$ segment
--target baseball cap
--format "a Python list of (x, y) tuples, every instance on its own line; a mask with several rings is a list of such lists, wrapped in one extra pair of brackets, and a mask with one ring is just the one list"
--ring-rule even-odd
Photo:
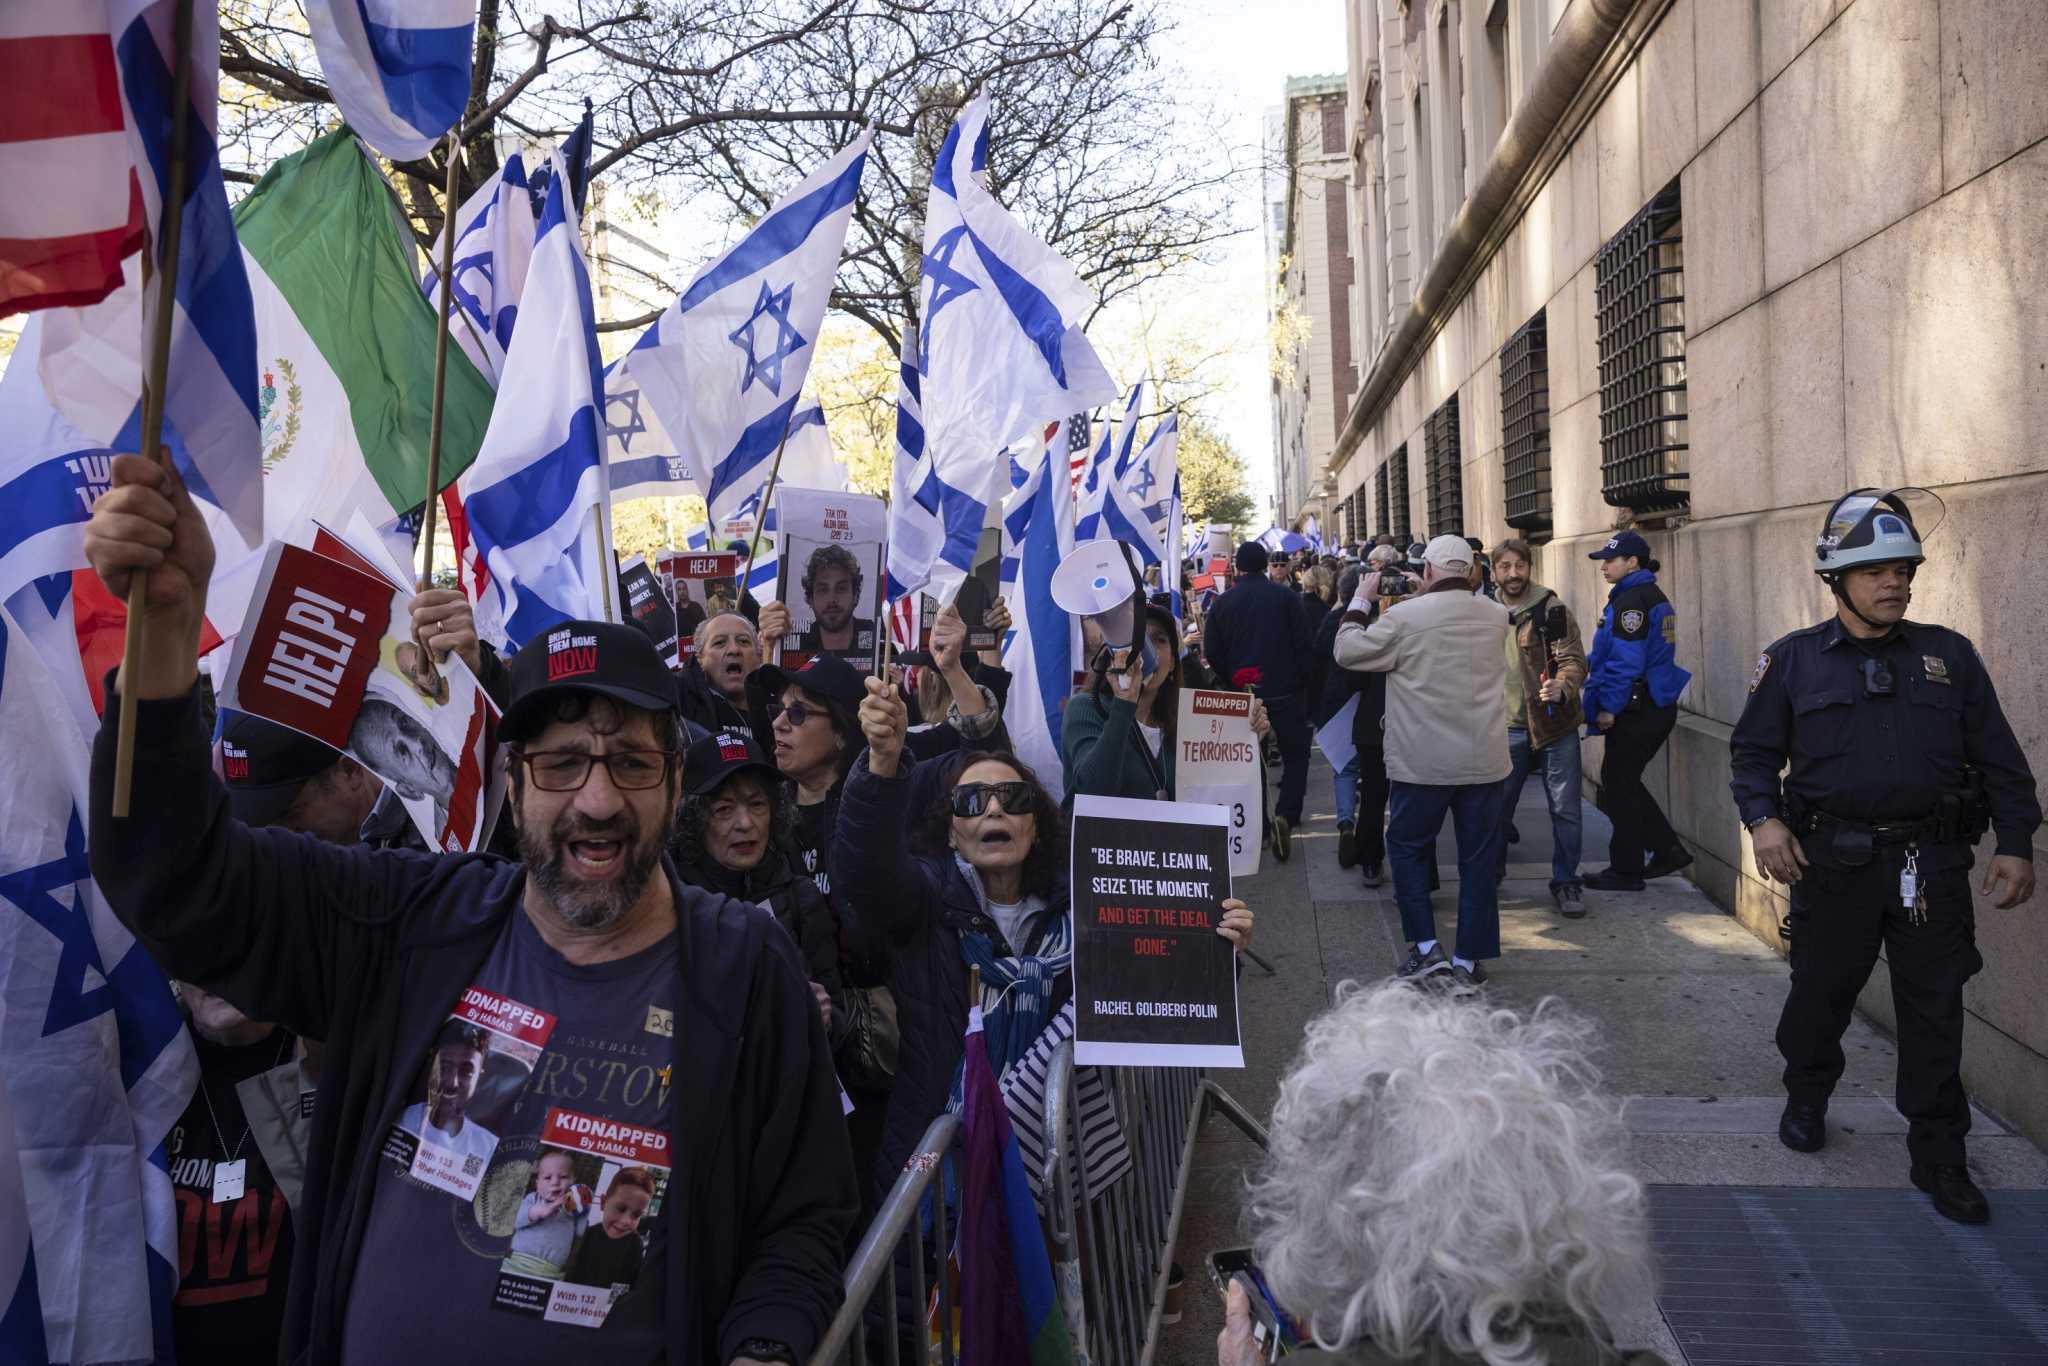
[(1651, 556), (1650, 547), (1642, 536), (1632, 531), (1621, 531), (1611, 538), (1600, 549), (1590, 553), (1588, 559), (1603, 560), (1632, 556), (1647, 561)]
[(778, 698), (787, 687), (795, 686), (822, 698), (856, 705), (866, 697), (865, 675), (841, 658), (823, 653), (814, 656), (798, 669), (787, 671), (772, 665), (761, 667), (759, 676), (771, 695)]
[(683, 768), (683, 790), (687, 795), (706, 796), (736, 774), (756, 769), (770, 785), (780, 781), (781, 775), (752, 740), (736, 731), (722, 731), (707, 736), (691, 745), (686, 752)]
[(1427, 543), (1422, 554), (1423, 563), (1442, 569), (1468, 570), (1474, 561), (1474, 551), (1463, 537), (1451, 534), (1443, 534), (1435, 537)]
[(249, 826), (269, 826), (281, 819), (294, 802), (305, 783), (330, 769), (342, 755), (322, 742), (278, 724), (244, 712), (223, 709), (219, 744), (222, 774), (234, 818)]
[(673, 712), (679, 706), (675, 682), (647, 635), (634, 626), (591, 621), (567, 621), (529, 639), (510, 662), (510, 700), (505, 710), (504, 731), (508, 739), (518, 739), (537, 726), (534, 720), (538, 705), (549, 698), (572, 692), (594, 692), (646, 711)]

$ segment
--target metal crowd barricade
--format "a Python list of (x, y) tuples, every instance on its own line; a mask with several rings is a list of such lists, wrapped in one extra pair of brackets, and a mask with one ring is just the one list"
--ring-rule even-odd
[[(1046, 1083), (1045, 1225), (1055, 1281), (1081, 1366), (1148, 1366), (1157, 1351), (1165, 1300), (1199, 1126), (1212, 1113), (1221, 1114), (1262, 1148), (1268, 1144), (1264, 1127), (1199, 1069), (1117, 1068), (1102, 1071), (1132, 1157), (1132, 1169), (1103, 1191), (1091, 1191), (1081, 1147), (1081, 1118), (1074, 1104), (1073, 1045), (1068, 1041), (1055, 1052)], [(883, 1204), (846, 1271), (844, 1304), (819, 1345), (810, 1366), (865, 1366), (878, 1357), (889, 1366), (905, 1366), (903, 1343), (915, 1344), (915, 1366), (954, 1366), (953, 1289), (946, 1277), (949, 1236), (941, 1176), (944, 1159), (959, 1151), (958, 1116), (944, 1115), (932, 1123)], [(938, 1335), (928, 1329), (928, 1269), (936, 1269)], [(900, 1294), (899, 1267), (907, 1267), (909, 1297)]]
[[(949, 1236), (941, 1176), (945, 1159), (959, 1150), (960, 1126), (958, 1115), (944, 1114), (932, 1122), (878, 1212), (845, 1273), (845, 1304), (825, 1332), (811, 1366), (866, 1365), (877, 1358), (889, 1366), (914, 1366), (903, 1358), (903, 1343), (917, 1344), (916, 1366), (936, 1359), (943, 1366), (954, 1366), (952, 1332), (941, 1332), (936, 1356), (925, 1346), (932, 1340), (925, 1319), (931, 1296), (926, 1278), (927, 1268), (935, 1268), (938, 1322), (951, 1328), (954, 1296), (945, 1271)], [(910, 1280), (908, 1299), (900, 1293), (898, 1263), (906, 1264)]]
[(1064, 1289), (1078, 1278), (1083, 1321), (1076, 1326), (1069, 1306), (1069, 1326), (1084, 1350), (1084, 1366), (1149, 1366), (1158, 1348), (1162, 1318), (1199, 1127), (1210, 1113), (1221, 1113), (1262, 1148), (1268, 1143), (1264, 1129), (1233, 1099), (1198, 1069), (1150, 1068), (1103, 1069), (1131, 1153), (1133, 1170), (1101, 1192), (1091, 1190), (1080, 1141), (1080, 1116), (1073, 1105), (1073, 1044), (1065, 1043), (1055, 1053), (1046, 1091), (1048, 1234), (1056, 1281)]

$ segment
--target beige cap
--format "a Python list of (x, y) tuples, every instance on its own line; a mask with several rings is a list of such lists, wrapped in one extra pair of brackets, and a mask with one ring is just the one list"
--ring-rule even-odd
[(1440, 569), (1463, 572), (1470, 570), (1473, 560), (1473, 551), (1465, 538), (1450, 534), (1444, 534), (1435, 537), (1428, 542), (1422, 557), (1425, 564), (1432, 565)]

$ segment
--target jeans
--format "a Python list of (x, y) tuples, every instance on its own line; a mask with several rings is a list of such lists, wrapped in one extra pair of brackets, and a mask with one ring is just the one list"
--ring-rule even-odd
[[(1553, 831), (1553, 850), (1550, 889), (1580, 882), (1579, 865), (1582, 853), (1581, 768), (1580, 746), (1576, 734), (1561, 736), (1539, 751), (1532, 751), (1527, 729), (1510, 727), (1508, 734), (1513, 769), (1503, 784), (1502, 820), (1512, 821), (1527, 777), (1540, 770)], [(1507, 863), (1504, 843), (1498, 867), (1504, 875)]]
[(1274, 814), (1286, 818), (1291, 825), (1299, 825), (1306, 796), (1311, 735), (1299, 695), (1291, 695), (1262, 697), (1282, 759), (1282, 770)]
[(1333, 782), (1336, 818), (1340, 824), (1344, 822), (1356, 822), (1357, 812), (1360, 766), (1358, 756), (1355, 752), (1353, 758), (1341, 769), (1335, 772)]
[(1386, 855), (1384, 832), (1389, 796), (1389, 780), (1386, 773), (1384, 749), (1378, 746), (1360, 747), (1357, 753), (1357, 783), (1358, 801), (1355, 818), (1359, 862), (1367, 867), (1384, 863)]
[(1676, 706), (1664, 708), (1641, 707), (1619, 713), (1607, 732), (1601, 779), (1599, 807), (1611, 820), (1610, 868), (1617, 873), (1639, 878), (1644, 870), (1644, 853), (1663, 854), (1680, 848), (1679, 838), (1641, 776), (1675, 727)]
[(1447, 814), (1453, 819), (1459, 865), (1458, 922), (1455, 957), (1475, 961), (1499, 956), (1499, 913), (1495, 873), (1504, 836), (1501, 806), (1503, 784), (1427, 785), (1396, 781), (1391, 782), (1391, 812), (1386, 842), (1405, 939), (1415, 944), (1438, 938), (1428, 892), (1435, 863), (1435, 843)]

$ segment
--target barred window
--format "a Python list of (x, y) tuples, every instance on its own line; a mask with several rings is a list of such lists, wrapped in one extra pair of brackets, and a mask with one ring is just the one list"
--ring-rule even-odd
[(1383, 461), (1376, 471), (1374, 478), (1374, 499), (1377, 516), (1377, 535), (1381, 534), (1392, 535), (1392, 524), (1390, 513), (1389, 482), (1389, 463)]
[(1444, 534), (1463, 535), (1462, 510), (1462, 470), (1460, 449), (1458, 396), (1454, 392), (1425, 422), (1426, 502), (1429, 532), (1432, 537)]
[(1500, 354), (1504, 452), (1505, 519), (1508, 525), (1530, 536), (1547, 536), (1552, 527), (1550, 409), (1547, 382), (1547, 320), (1541, 309), (1505, 345)]
[(1410, 488), (1407, 445), (1403, 443), (1390, 456), (1380, 469), (1384, 501), (1383, 523), (1398, 545), (1404, 548), (1412, 542), (1410, 510)]
[(1684, 344), (1682, 227), (1679, 184), (1675, 179), (1600, 250), (1595, 262), (1603, 495), (1607, 503), (1645, 513), (1680, 512), (1688, 507), (1686, 369)]

